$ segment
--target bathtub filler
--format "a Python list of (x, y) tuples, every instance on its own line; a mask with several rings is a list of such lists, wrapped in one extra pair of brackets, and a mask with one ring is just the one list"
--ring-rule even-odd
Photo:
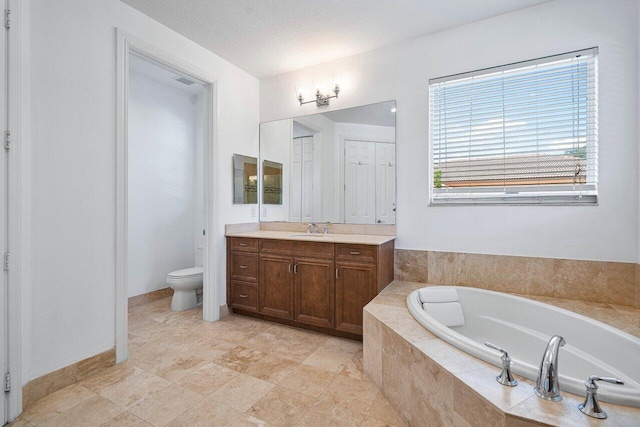
[(559, 349), (566, 344), (564, 338), (558, 335), (554, 335), (549, 341), (546, 347), (540, 366), (534, 390), (537, 396), (545, 400), (558, 401), (563, 400), (560, 394), (560, 390), (558, 376), (558, 361)]
[[(542, 394), (546, 391), (550, 397), (559, 397), (559, 391), (585, 396), (585, 379), (596, 373), (608, 377), (624, 379), (624, 384), (601, 383), (597, 396), (602, 401), (621, 404), (640, 408), (640, 365), (636, 362), (640, 351), (640, 339), (596, 320), (553, 306), (513, 295), (468, 287), (432, 286), (413, 291), (407, 298), (408, 309), (418, 322), (434, 334), (450, 344), (480, 359), (502, 368), (505, 363), (497, 353), (485, 346), (485, 342), (497, 342), (509, 351), (511, 372), (536, 382)], [(560, 356), (562, 367), (558, 372), (558, 352), (563, 340), (566, 344)], [(542, 364), (539, 358), (544, 353)], [(594, 341), (601, 344), (594, 347)]]

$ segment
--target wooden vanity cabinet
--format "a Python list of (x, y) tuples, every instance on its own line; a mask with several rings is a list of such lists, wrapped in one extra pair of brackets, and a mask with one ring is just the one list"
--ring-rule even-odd
[(362, 308), (393, 280), (393, 241), (380, 245), (361, 245), (269, 239), (252, 239), (229, 237), (227, 242), (228, 256), (228, 302), (233, 311), (332, 334), (354, 338), (362, 337)]
[(333, 259), (296, 258), (294, 266), (294, 319), (298, 322), (322, 327), (333, 328), (334, 324), (334, 303), (335, 297), (334, 264)]
[(258, 273), (259, 269), (258, 260), (258, 239), (240, 238), (229, 238), (227, 242), (227, 274), (228, 278), (227, 291), (229, 298), (229, 304), (232, 308), (257, 313), (259, 297), (258, 292)]

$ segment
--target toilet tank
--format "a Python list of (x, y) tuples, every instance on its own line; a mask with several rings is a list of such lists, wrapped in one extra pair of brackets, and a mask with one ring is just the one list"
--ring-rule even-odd
[(204, 247), (199, 245), (196, 249), (195, 258), (195, 266), (197, 267), (201, 267), (203, 266), (204, 254)]

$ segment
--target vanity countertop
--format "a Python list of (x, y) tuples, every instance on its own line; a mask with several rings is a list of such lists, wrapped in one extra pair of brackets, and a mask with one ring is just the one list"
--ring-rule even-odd
[(280, 231), (256, 230), (252, 231), (233, 233), (227, 233), (226, 237), (232, 237), (256, 238), (265, 239), (290, 240), (301, 241), (350, 244), (375, 245), (380, 245), (396, 239), (396, 236), (373, 235), (355, 234), (307, 234), (304, 232)]

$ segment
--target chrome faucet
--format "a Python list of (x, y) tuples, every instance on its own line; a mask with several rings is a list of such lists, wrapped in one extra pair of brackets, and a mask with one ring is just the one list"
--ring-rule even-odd
[(559, 348), (566, 344), (564, 338), (558, 335), (554, 335), (549, 341), (545, 350), (540, 366), (535, 388), (534, 390), (537, 396), (545, 400), (558, 401), (562, 400), (560, 393), (558, 375), (558, 360)]
[(327, 235), (328, 233), (329, 235), (329, 224), (331, 223), (326, 223), (323, 228), (323, 234)]
[(307, 226), (307, 234), (311, 234), (313, 231), (313, 227), (315, 227), (315, 223), (308, 223)]
[(580, 411), (589, 416), (600, 419), (604, 419), (608, 416), (605, 411), (601, 409), (597, 397), (598, 386), (595, 381), (603, 381), (615, 384), (623, 385), (625, 381), (615, 378), (609, 378), (592, 375), (585, 383), (586, 389), (586, 395), (585, 400), (582, 404), (578, 405)]

